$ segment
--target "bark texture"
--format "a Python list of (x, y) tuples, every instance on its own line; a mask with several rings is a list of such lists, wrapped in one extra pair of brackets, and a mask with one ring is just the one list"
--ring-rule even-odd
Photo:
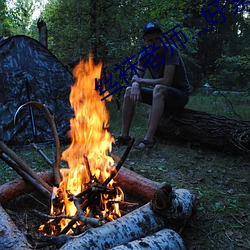
[(5, 211), (0, 204), (0, 249), (3, 250), (25, 250), (32, 249), (32, 248), (27, 241), (27, 240), (24, 236), (17, 228), (11, 219)]
[[(26, 182), (22, 179), (16, 179), (12, 181), (11, 181), (0, 186), (0, 204), (5, 204), (11, 200), (15, 198), (24, 194), (25, 193), (29, 193), (35, 191), (35, 188), (31, 185)], [(38, 176), (46, 182), (48, 183), (53, 182), (53, 174), (50, 172), (46, 172), (42, 173), (38, 173)]]
[[(167, 227), (171, 227), (177, 230), (184, 226), (189, 217), (191, 216), (195, 198), (191, 193), (191, 192), (185, 189), (181, 189), (174, 191), (168, 186), (164, 186), (157, 191), (152, 200), (152, 201), (124, 216), (97, 228), (92, 228), (80, 235), (70, 239), (62, 246), (61, 250), (80, 249), (92, 250), (103, 249), (109, 249), (147, 236), (155, 233)], [(180, 250), (184, 248), (176, 248)]]
[(168, 140), (173, 140), (188, 143), (195, 145), (199, 144), (212, 149), (226, 152), (249, 153), (250, 151), (250, 121), (246, 121), (214, 115), (203, 112), (186, 109), (184, 109), (170, 115), (165, 115), (162, 119), (158, 127), (155, 136)]
[(146, 250), (144, 249), (151, 250), (167, 250), (165, 249), (172, 250), (184, 250), (186, 249), (182, 239), (176, 232), (170, 229), (163, 229), (153, 234), (125, 244), (117, 246), (111, 249), (112, 250)]
[[(149, 202), (152, 198), (157, 189), (162, 186), (160, 183), (152, 181), (128, 169), (122, 167), (115, 178), (116, 181), (126, 194), (126, 192), (131, 194), (136, 198), (138, 198), (141, 202), (145, 203)], [(10, 182), (4, 184), (0, 186), (0, 203), (5, 204), (9, 201), (25, 193), (32, 192), (36, 189), (35, 188), (21, 179), (17, 179)], [(46, 172), (42, 173), (38, 173), (38, 176), (46, 182), (51, 184), (53, 181), (53, 176), (52, 172)]]

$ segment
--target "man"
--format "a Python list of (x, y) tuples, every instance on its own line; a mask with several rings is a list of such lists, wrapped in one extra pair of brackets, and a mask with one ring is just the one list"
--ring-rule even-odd
[[(159, 25), (153, 22), (149, 22), (143, 29), (142, 36), (144, 41), (145, 47), (152, 46), (148, 48), (149, 52), (144, 51), (140, 54), (138, 62), (138, 72), (139, 78), (136, 74), (132, 79), (132, 86), (127, 88), (124, 97), (122, 121), (122, 128), (121, 135), (116, 140), (116, 146), (124, 145), (128, 144), (130, 140), (129, 131), (135, 108), (135, 104), (139, 101), (152, 105), (150, 119), (148, 129), (143, 139), (138, 146), (140, 148), (148, 148), (153, 147), (155, 143), (154, 139), (154, 135), (161, 118), (164, 112), (170, 112), (184, 107), (188, 103), (190, 85), (186, 73), (185, 67), (181, 57), (177, 49), (173, 46), (170, 47), (163, 43), (162, 36), (162, 31)], [(161, 48), (152, 51), (153, 53), (149, 64), (147, 56), (152, 48), (157, 48)], [(144, 78), (145, 70), (148, 69), (153, 79)]]

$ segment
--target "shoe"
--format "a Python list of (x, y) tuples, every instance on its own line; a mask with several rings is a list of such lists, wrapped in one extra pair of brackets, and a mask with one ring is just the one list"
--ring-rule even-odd
[[(144, 140), (141, 141), (137, 147), (137, 149), (151, 148), (154, 147), (155, 143), (155, 140), (152, 142), (149, 141), (144, 139)], [(138, 146), (141, 145), (142, 144), (142, 146)]]
[(126, 138), (125, 138), (121, 136), (120, 136), (116, 138), (114, 146), (119, 146), (117, 147), (122, 146), (127, 146), (131, 140), (131, 137), (129, 136)]

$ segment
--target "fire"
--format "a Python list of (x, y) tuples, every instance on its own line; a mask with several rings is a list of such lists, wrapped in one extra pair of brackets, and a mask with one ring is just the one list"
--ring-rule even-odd
[[(74, 216), (79, 212), (71, 198), (69, 199), (70, 194), (77, 195), (88, 191), (90, 188), (106, 188), (107, 192), (100, 195), (100, 212), (97, 218), (100, 218), (101, 214), (107, 220), (112, 220), (116, 218), (111, 215), (121, 216), (117, 201), (123, 200), (123, 193), (121, 189), (114, 184), (112, 180), (104, 187), (102, 185), (114, 169), (115, 164), (113, 159), (109, 155), (114, 139), (108, 131), (109, 121), (109, 115), (104, 102), (94, 88), (94, 78), (100, 79), (101, 73), (102, 63), (95, 65), (91, 56), (86, 62), (80, 60), (79, 64), (75, 67), (73, 73), (76, 80), (71, 89), (70, 98), (71, 105), (74, 110), (75, 116), (70, 121), (70, 125), (71, 129), (69, 133), (72, 143), (62, 154), (62, 159), (67, 161), (70, 170), (61, 171), (63, 175), (63, 179), (57, 191), (57, 196), (60, 200), (60, 206), (51, 206), (51, 215), (55, 215), (62, 214), (68, 216)], [(60, 220), (61, 231), (66, 227), (70, 220), (68, 219), (64, 219)], [(81, 204), (84, 209), (84, 215), (87, 216), (91, 213), (89, 205), (86, 209), (83, 204)], [(113, 192), (113, 196), (109, 195)]]

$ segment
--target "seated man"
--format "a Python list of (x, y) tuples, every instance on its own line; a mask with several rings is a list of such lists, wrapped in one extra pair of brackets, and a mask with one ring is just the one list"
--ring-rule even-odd
[[(154, 135), (161, 118), (164, 112), (170, 112), (184, 107), (187, 103), (189, 99), (189, 93), (190, 85), (186, 74), (186, 70), (182, 59), (177, 49), (173, 46), (170, 47), (163, 43), (162, 36), (162, 32), (160, 26), (153, 22), (149, 22), (144, 28), (142, 34), (145, 46), (146, 47), (151, 46), (148, 50), (148, 54), (145, 50), (140, 54), (138, 62), (138, 75), (134, 75), (132, 79), (132, 86), (127, 88), (124, 97), (122, 121), (122, 128), (121, 135), (116, 140), (116, 145), (126, 145), (130, 140), (129, 132), (131, 123), (134, 113), (136, 102), (140, 101), (152, 105), (150, 119), (148, 129), (144, 138), (137, 147), (142, 148), (154, 147)], [(143, 78), (146, 69), (148, 69), (153, 79)], [(149, 63), (149, 53), (152, 48), (159, 48), (160, 49), (155, 49)]]

